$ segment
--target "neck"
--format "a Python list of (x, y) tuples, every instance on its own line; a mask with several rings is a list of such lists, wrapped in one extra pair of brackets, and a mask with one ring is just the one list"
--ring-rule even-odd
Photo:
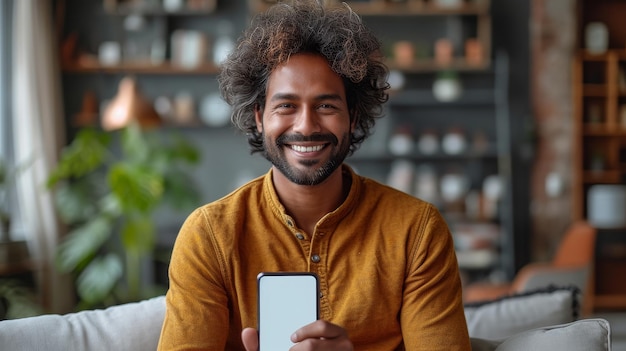
[(344, 184), (343, 177), (343, 169), (339, 166), (325, 181), (320, 184), (312, 186), (306, 185), (299, 185), (291, 182), (279, 171), (275, 167), (273, 170), (273, 181), (278, 197), (289, 215), (293, 217), (299, 227), (308, 233), (312, 234), (317, 223), (322, 217), (338, 208), (342, 204), (346, 197), (349, 190), (349, 184)]

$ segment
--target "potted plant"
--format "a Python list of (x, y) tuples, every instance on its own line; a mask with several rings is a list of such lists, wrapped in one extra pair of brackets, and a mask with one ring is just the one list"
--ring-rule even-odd
[[(189, 209), (199, 204), (199, 194), (185, 167), (190, 167), (199, 161), (199, 152), (192, 144), (180, 137), (149, 134), (133, 123), (112, 133), (92, 128), (80, 129), (73, 140), (63, 151), (59, 162), (48, 181), (48, 187), (55, 190), (55, 205), (63, 222), (69, 226), (69, 232), (64, 238), (57, 251), (57, 266), (60, 271), (74, 274), (80, 309), (111, 305), (129, 301), (136, 301), (163, 292), (141, 282), (141, 263), (151, 256), (155, 244), (156, 230), (152, 218), (155, 210), (165, 203), (175, 209)], [(112, 150), (117, 143), (120, 147), (117, 153)]]

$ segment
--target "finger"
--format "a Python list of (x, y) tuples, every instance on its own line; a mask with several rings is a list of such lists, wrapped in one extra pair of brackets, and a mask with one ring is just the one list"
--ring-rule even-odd
[(339, 326), (323, 320), (318, 320), (303, 327), (297, 330), (292, 334), (291, 339), (292, 342), (297, 343), (309, 338), (316, 338), (333, 339), (343, 337), (347, 337), (347, 333), (343, 328)]
[(241, 336), (242, 342), (246, 350), (247, 351), (258, 351), (259, 345), (258, 334), (256, 329), (252, 328), (244, 328), (241, 333)]

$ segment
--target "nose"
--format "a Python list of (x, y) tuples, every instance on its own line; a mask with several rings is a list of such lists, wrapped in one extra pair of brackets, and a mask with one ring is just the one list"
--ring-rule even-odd
[(321, 132), (321, 127), (319, 117), (313, 108), (303, 108), (294, 120), (293, 129), (294, 132), (304, 135), (309, 135)]

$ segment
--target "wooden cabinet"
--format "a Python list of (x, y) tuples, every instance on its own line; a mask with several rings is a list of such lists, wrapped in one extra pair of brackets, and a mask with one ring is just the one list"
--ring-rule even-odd
[(610, 49), (606, 53), (598, 55), (589, 54), (582, 49), (576, 56), (574, 62), (573, 85), (574, 89), (573, 94), (575, 106), (574, 111), (574, 137), (576, 148), (574, 155), (575, 182), (574, 191), (574, 211), (577, 219), (587, 218), (586, 206), (588, 189), (595, 184), (624, 184), (626, 173), (626, 87), (622, 81), (626, 68), (626, 50)]
[[(621, 1), (605, 0), (578, 0), (578, 49), (574, 56), (572, 73), (573, 81), (573, 139), (574, 143), (573, 158), (573, 182), (572, 187), (574, 219), (582, 219), (593, 220), (588, 205), (592, 187), (599, 184), (622, 185), (626, 184), (626, 24), (622, 15), (626, 9), (626, 3)], [(623, 283), (614, 279), (618, 276), (623, 276), (626, 271), (626, 256), (624, 252), (626, 228), (611, 228), (600, 226), (596, 249), (596, 259), (590, 308), (626, 308), (626, 290)], [(606, 28), (606, 32), (597, 36), (589, 32), (591, 23), (601, 23), (600, 27)], [(594, 45), (600, 42), (606, 43), (604, 50), (592, 50)]]

